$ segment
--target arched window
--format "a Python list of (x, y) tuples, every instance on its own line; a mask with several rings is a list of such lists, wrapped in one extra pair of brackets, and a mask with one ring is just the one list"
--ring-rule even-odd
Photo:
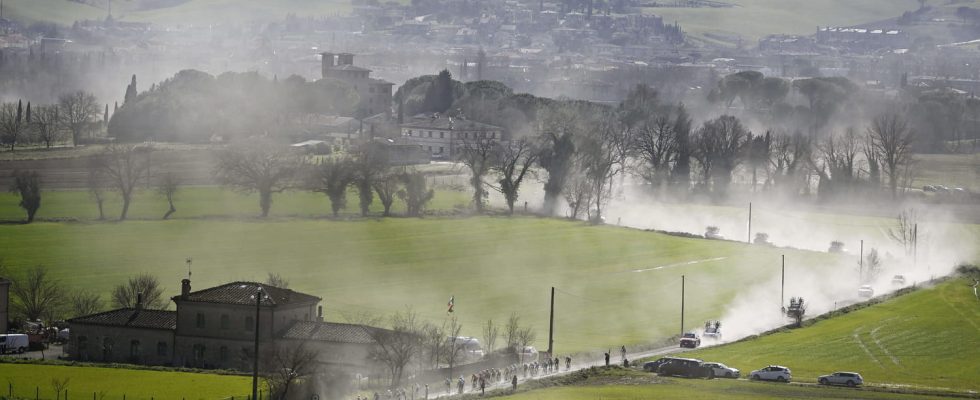
[(193, 353), (194, 361), (195, 365), (203, 365), (205, 357), (205, 353), (206, 349), (204, 345), (200, 344), (195, 344), (193, 347)]

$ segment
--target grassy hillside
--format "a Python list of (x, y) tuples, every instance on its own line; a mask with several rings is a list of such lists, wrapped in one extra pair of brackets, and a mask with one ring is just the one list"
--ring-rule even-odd
[[(193, 257), (195, 289), (239, 279), (263, 280), (268, 272), (277, 272), (292, 281), (292, 288), (321, 296), (327, 318), (341, 321), (348, 312), (391, 313), (411, 306), (425, 319), (440, 323), (448, 317), (445, 307), (449, 296), (456, 297), (456, 313), (466, 334), (478, 336), (481, 325), (489, 318), (501, 322), (513, 311), (537, 329), (539, 348), (546, 344), (550, 286), (557, 286), (555, 342), (559, 352), (605, 349), (623, 344), (648, 343), (678, 332), (680, 275), (687, 274), (687, 313), (690, 322), (717, 317), (741, 288), (767, 277), (777, 268), (780, 250), (747, 246), (743, 244), (689, 239), (612, 227), (591, 227), (578, 222), (525, 217), (480, 219), (395, 219), (346, 221), (275, 219), (269, 221), (208, 219), (111, 223), (39, 223), (27, 225), (0, 225), (0, 255), (15, 277), (30, 266), (46, 265), (65, 285), (108, 293), (112, 286), (139, 272), (151, 272), (160, 278), (168, 294), (174, 294), (186, 272), (185, 257)], [(787, 252), (787, 258), (803, 269), (828, 264), (835, 260), (831, 255), (803, 252)]]
[(39, 399), (55, 399), (56, 397), (51, 385), (53, 379), (68, 379), (68, 398), (90, 399), (95, 393), (103, 393), (106, 399), (122, 399), (124, 394), (128, 399), (219, 399), (233, 396), (243, 398), (250, 393), (251, 381), (249, 377), (198, 373), (168, 372), (110, 368), (18, 364), (0, 364), (0, 377), (4, 377), (2, 396), (8, 395), (8, 389), (12, 389), (13, 398), (35, 398), (35, 390), (39, 390)]
[(927, 290), (922, 290), (835, 318), (820, 321), (806, 328), (792, 330), (738, 343), (687, 353), (687, 356), (720, 361), (740, 369), (745, 373), (769, 364), (785, 365), (792, 370), (796, 381), (814, 382), (819, 375), (841, 370), (861, 372), (867, 383), (878, 385), (903, 385), (970, 390), (980, 390), (980, 362), (980, 304), (969, 285), (972, 281), (956, 279)]
[(818, 26), (847, 26), (895, 17), (901, 15), (903, 11), (918, 8), (917, 0), (823, 0), (819, 1), (801, 0), (729, 0), (737, 6), (730, 8), (646, 8), (645, 12), (663, 15), (665, 23), (679, 22), (685, 31), (699, 37), (703, 37), (707, 34), (736, 35), (741, 36), (746, 47), (753, 47), (758, 39), (767, 34), (777, 33), (792, 34), (813, 34)]

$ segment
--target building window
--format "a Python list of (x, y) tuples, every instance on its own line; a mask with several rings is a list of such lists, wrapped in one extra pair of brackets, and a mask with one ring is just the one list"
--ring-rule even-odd
[(222, 363), (226, 363), (228, 360), (229, 356), (229, 352), (227, 347), (226, 346), (222, 346), (219, 350), (219, 359)]
[(227, 314), (223, 314), (220, 318), (220, 329), (225, 330), (229, 329), (229, 317)]
[(432, 133), (433, 133), (432, 131), (428, 131), (428, 137), (431, 138), (433, 137)]
[(114, 346), (113, 340), (107, 337), (103, 339), (103, 359), (108, 360), (112, 358), (113, 344)]
[(140, 342), (137, 340), (133, 340), (131, 341), (130, 352), (130, 357), (133, 358), (139, 358), (141, 355), (141, 349)]
[(369, 93), (373, 93), (375, 92), (375, 88), (372, 86), (373, 87), (369, 87)]
[(432, 150), (432, 146), (428, 146), (428, 150), (431, 154)]
[(255, 325), (254, 318), (251, 316), (247, 316), (244, 323), (245, 331), (250, 332), (254, 331), (254, 323)]
[(442, 154), (444, 152), (444, 148), (443, 147), (439, 147), (439, 154)]
[(88, 341), (86, 336), (80, 336), (78, 337), (77, 350), (80, 352), (86, 350), (87, 346), (87, 341)]
[(205, 317), (203, 313), (197, 313), (196, 316), (196, 327), (200, 329), (206, 328), (205, 327)]
[(164, 357), (168, 355), (168, 346), (166, 342), (158, 342), (157, 347), (157, 355), (160, 356)]
[(411, 130), (406, 131), (408, 132), (408, 136), (413, 136), (413, 131)]
[(194, 360), (196, 365), (202, 365), (204, 360), (205, 354), (205, 346), (200, 344), (195, 344), (193, 347), (193, 354)]
[(444, 138), (444, 132), (440, 132), (440, 136), (439, 134), (440, 139)]
[(493, 139), (495, 138), (495, 134), (494, 132), (490, 132), (489, 136), (492, 140)]

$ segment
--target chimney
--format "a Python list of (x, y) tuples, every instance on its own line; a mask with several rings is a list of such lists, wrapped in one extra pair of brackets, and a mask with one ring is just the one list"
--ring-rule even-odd
[(135, 309), (138, 311), (143, 309), (143, 294), (144, 293), (141, 292), (137, 293), (137, 298), (135, 306)]
[(181, 299), (185, 301), (188, 297), (191, 290), (191, 284), (190, 279), (183, 279), (181, 282), (182, 286), (181, 287)]
[(323, 309), (322, 305), (318, 305), (317, 317), (317, 321), (319, 322), (323, 322)]

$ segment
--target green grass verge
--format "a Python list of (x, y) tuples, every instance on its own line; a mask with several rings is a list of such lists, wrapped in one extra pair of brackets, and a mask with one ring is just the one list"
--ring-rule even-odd
[(223, 399), (231, 397), (244, 398), (250, 391), (251, 380), (249, 377), (200, 373), (152, 371), (115, 368), (83, 367), (0, 363), (0, 396), (10, 396), (16, 398), (34, 399), (37, 393), (41, 399), (56, 399), (55, 392), (51, 385), (53, 379), (69, 379), (67, 388), (68, 398), (89, 399), (95, 394), (96, 398), (122, 399), (125, 394), (127, 399)]
[(793, 371), (795, 381), (814, 383), (819, 375), (837, 371), (859, 371), (868, 383), (878, 385), (917, 386), (958, 390), (980, 390), (980, 362), (980, 305), (966, 279), (954, 279), (932, 288), (915, 292), (835, 318), (819, 321), (808, 327), (780, 332), (737, 343), (685, 353), (686, 356), (722, 362), (743, 370), (743, 375), (769, 364), (785, 365)]
[[(178, 191), (175, 206), (178, 211), (170, 217), (175, 219), (212, 217), (221, 218), (243, 218), (256, 217), (260, 214), (259, 199), (257, 193), (245, 194), (221, 187), (204, 186), (200, 187), (183, 187)], [(81, 190), (42, 191), (42, 205), (35, 218), (43, 219), (94, 220), (98, 218), (98, 209), (89, 192)], [(325, 217), (331, 214), (330, 203), (324, 194), (305, 191), (291, 191), (273, 195), (273, 202), (270, 217)], [(166, 200), (152, 189), (143, 189), (136, 193), (129, 211), (129, 219), (160, 219), (168, 208)], [(427, 208), (439, 212), (469, 207), (470, 195), (461, 191), (439, 190)], [(0, 221), (23, 221), (27, 215), (19, 206), (19, 195), (0, 192)], [(107, 221), (118, 219), (122, 205), (121, 198), (114, 192), (107, 192), (104, 207)], [(358, 195), (354, 189), (347, 195), (347, 207), (341, 213), (346, 216), (360, 215)], [(383, 208), (376, 195), (371, 207), (372, 214), (380, 216)], [(404, 202), (396, 199), (391, 211), (397, 214), (406, 212)]]
[[(449, 296), (456, 296), (456, 311), (466, 335), (479, 336), (481, 325), (489, 318), (501, 323), (513, 311), (538, 330), (538, 348), (546, 346), (550, 286), (557, 287), (555, 341), (557, 352), (566, 353), (652, 342), (674, 334), (679, 316), (680, 274), (687, 274), (687, 316), (691, 322), (717, 317), (742, 288), (772, 275), (783, 252), (801, 268), (812, 268), (834, 262), (836, 257), (824, 254), (754, 247), (737, 243), (697, 240), (606, 226), (594, 227), (571, 221), (525, 217), (480, 217), (461, 219), (426, 218), (337, 221), (304, 219), (131, 221), (123, 223), (42, 223), (0, 226), (0, 254), (15, 277), (28, 267), (41, 264), (70, 288), (88, 288), (104, 294), (133, 274), (150, 271), (161, 279), (169, 296), (177, 292), (179, 280), (186, 275), (185, 257), (194, 257), (194, 288), (202, 288), (235, 280), (264, 280), (267, 272), (277, 272), (292, 281), (292, 287), (322, 297), (327, 320), (342, 320), (349, 311), (385, 314), (412, 306), (423, 318), (439, 323), (446, 319), (445, 306)], [(657, 267), (665, 268), (638, 272), (632, 270)]]

